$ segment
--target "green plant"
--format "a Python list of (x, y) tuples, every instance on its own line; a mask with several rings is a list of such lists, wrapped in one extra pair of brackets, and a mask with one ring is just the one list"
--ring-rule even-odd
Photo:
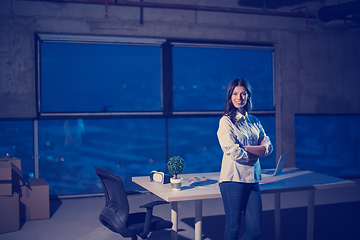
[(176, 176), (181, 173), (184, 169), (185, 167), (185, 163), (184, 159), (179, 156), (174, 156), (170, 158), (167, 164), (168, 171), (172, 174), (175, 175), (175, 178), (179, 178)]

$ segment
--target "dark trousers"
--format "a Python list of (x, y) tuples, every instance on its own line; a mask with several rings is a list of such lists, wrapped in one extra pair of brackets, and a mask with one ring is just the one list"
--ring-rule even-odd
[(241, 225), (241, 221), (242, 213), (244, 212), (245, 219), (246, 225), (246, 231), (240, 239), (243, 240), (254, 240), (260, 237), (262, 229), (262, 205), (260, 189), (258, 183), (251, 183), (229, 182), (222, 182), (219, 184), (225, 211), (226, 225), (224, 237), (224, 240), (237, 240), (239, 233)]

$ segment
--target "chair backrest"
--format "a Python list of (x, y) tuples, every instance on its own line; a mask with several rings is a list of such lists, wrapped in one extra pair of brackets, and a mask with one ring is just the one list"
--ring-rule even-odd
[(95, 171), (99, 178), (105, 195), (106, 202), (105, 207), (100, 215), (99, 219), (103, 225), (104, 225), (114, 232), (117, 232), (124, 236), (129, 235), (128, 230), (126, 227), (126, 223), (128, 218), (129, 212), (129, 205), (124, 185), (120, 177), (106, 170), (99, 168), (95, 167)]

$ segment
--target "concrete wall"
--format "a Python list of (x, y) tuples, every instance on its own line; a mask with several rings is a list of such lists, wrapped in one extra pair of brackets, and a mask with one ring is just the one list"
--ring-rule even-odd
[[(314, 18), (309, 19), (308, 27), (305, 18), (222, 12), (156, 8), (143, 8), (143, 15), (138, 7), (108, 5), (108, 17), (105, 16), (105, 5), (74, 3), (12, 0), (0, 0), (0, 118), (36, 118), (35, 63), (35, 33), (57, 33), (126, 36), (141, 36), (174, 38), (241, 41), (251, 43), (272, 43), (275, 47), (275, 65), (277, 129), (277, 152), (289, 152), (289, 165), (294, 165), (295, 157), (295, 145), (294, 118), (295, 114), (329, 114), (360, 113), (360, 80), (360, 28), (350, 28), (342, 21), (335, 21), (325, 24)], [(145, 2), (172, 3), (239, 8), (236, 0), (179, 0), (173, 1), (153, 0)], [(303, 3), (310, 8), (310, 13), (314, 13), (325, 4), (337, 4), (344, 1), (332, 0)], [(289, 12), (296, 6), (279, 9), (277, 11)]]

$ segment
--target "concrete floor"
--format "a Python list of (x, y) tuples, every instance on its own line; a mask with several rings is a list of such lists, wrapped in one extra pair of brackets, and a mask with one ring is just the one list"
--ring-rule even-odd
[[(51, 218), (46, 220), (27, 221), (22, 223), (21, 230), (0, 235), (0, 240), (23, 240), (27, 239), (38, 240), (120, 240), (124, 238), (102, 226), (98, 219), (99, 214), (105, 203), (104, 197), (91, 197), (87, 198), (63, 199), (51, 199)], [(331, 239), (360, 239), (360, 234), (357, 228), (360, 226), (360, 179), (352, 179), (357, 182), (357, 186), (337, 189), (316, 190), (315, 225), (314, 240)], [(282, 239), (289, 240), (304, 240), (306, 236), (307, 191), (283, 193), (281, 197), (282, 213)], [(203, 200), (203, 240), (221, 240), (225, 226), (224, 212), (221, 199)], [(194, 239), (194, 221), (195, 201), (179, 202), (179, 240), (185, 240)], [(270, 240), (274, 238), (274, 194), (263, 194), (263, 198), (264, 222), (263, 234), (259, 240)], [(147, 192), (143, 192), (139, 194), (129, 195), (130, 212), (143, 211), (139, 206), (150, 201), (159, 200), (157, 196)], [(170, 220), (170, 205), (161, 205), (154, 208), (154, 214)], [(165, 230), (152, 233), (148, 240), (170, 240), (170, 230)]]

